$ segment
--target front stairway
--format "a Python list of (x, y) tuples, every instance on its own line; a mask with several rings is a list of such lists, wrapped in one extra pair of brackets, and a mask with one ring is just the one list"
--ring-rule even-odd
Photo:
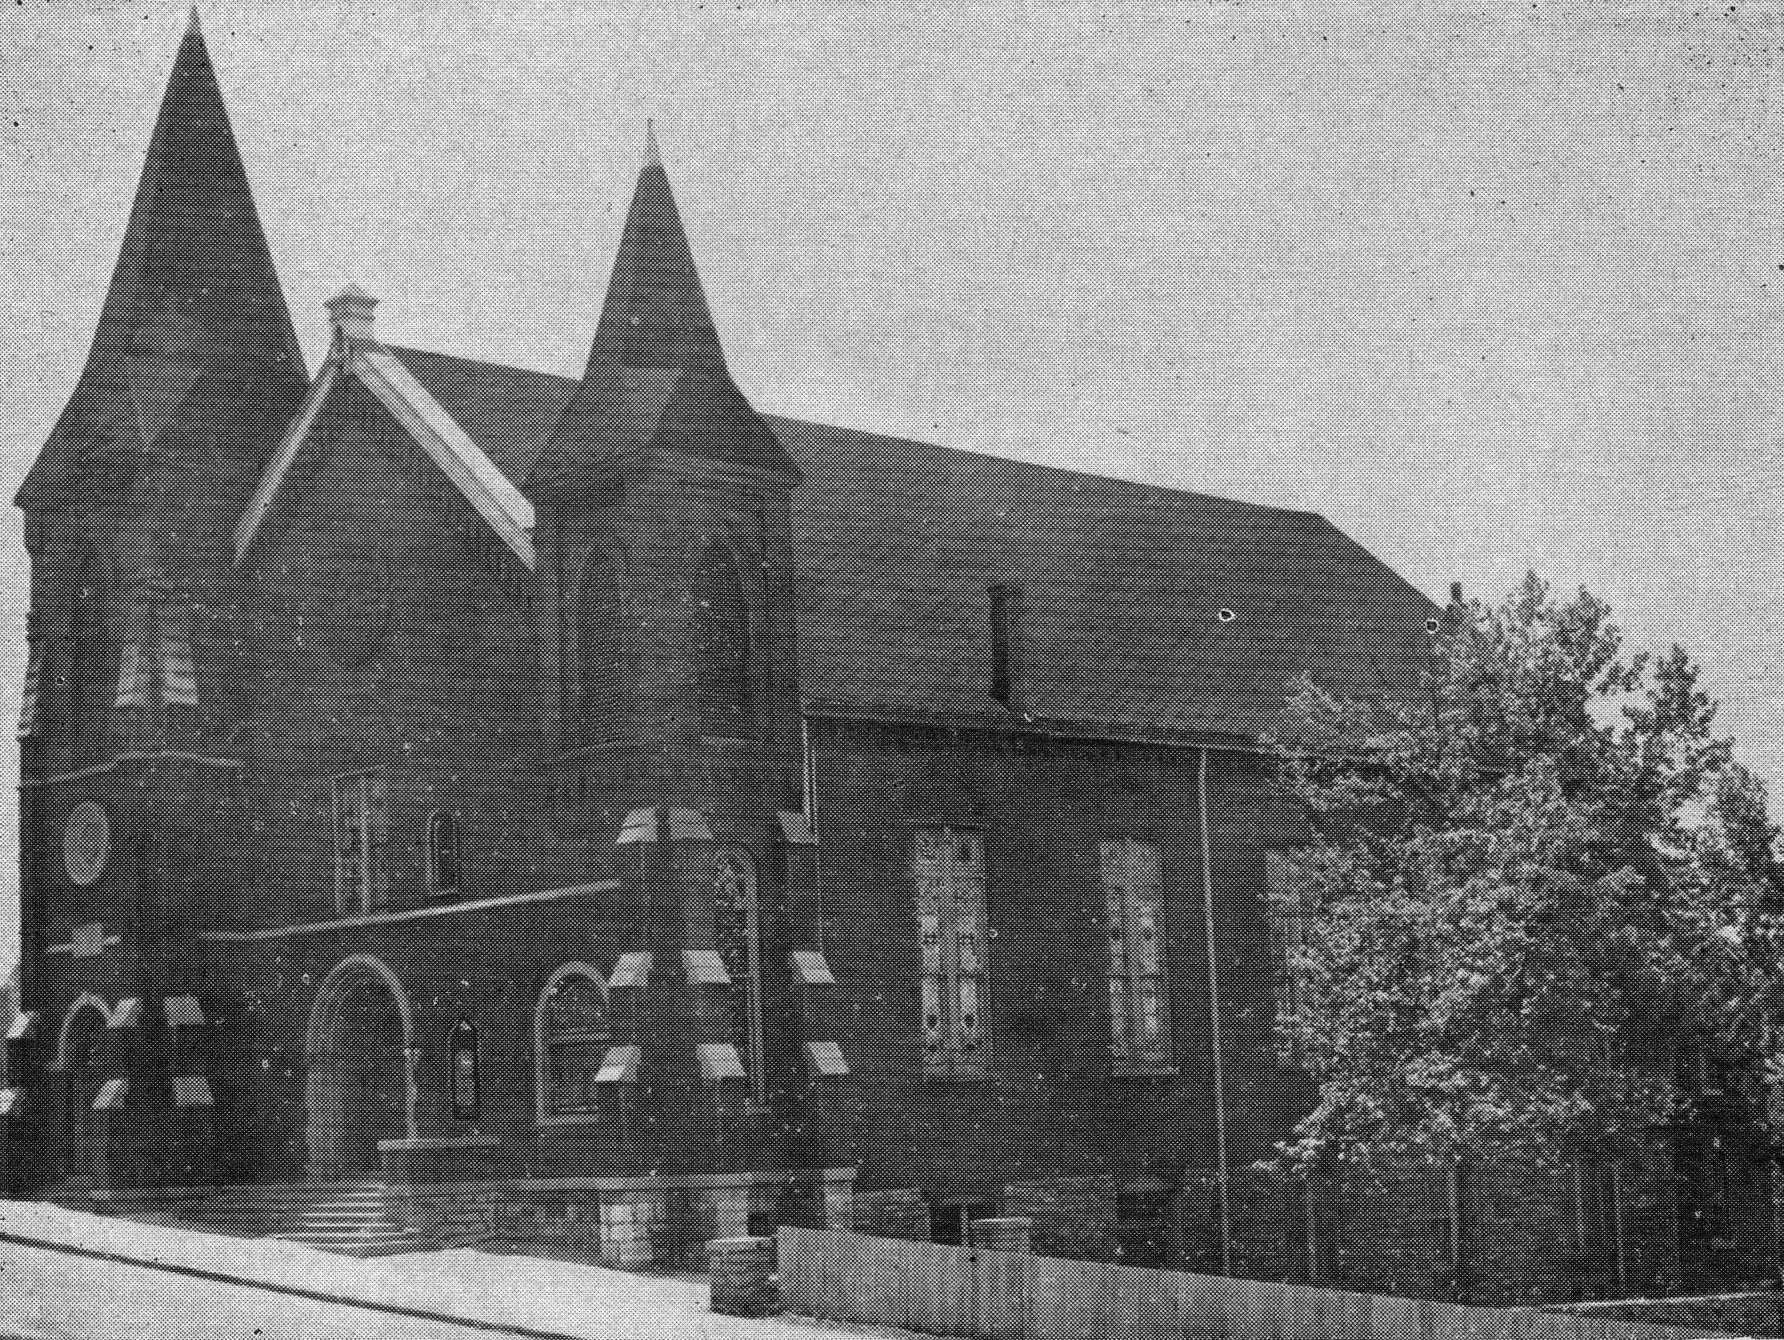
[(283, 1200), (274, 1218), (271, 1238), (300, 1243), (341, 1254), (364, 1258), (381, 1255), (427, 1250), (434, 1245), (393, 1218), (386, 1203), (387, 1188), (380, 1182), (337, 1183), (307, 1187)]

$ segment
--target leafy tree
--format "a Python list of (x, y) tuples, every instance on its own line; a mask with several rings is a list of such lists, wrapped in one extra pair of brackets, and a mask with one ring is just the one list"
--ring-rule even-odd
[(1308, 815), (1311, 842), (1288, 856), (1284, 913), (1300, 917), (1296, 998), (1278, 1022), (1281, 1039), (1318, 1084), (1318, 1102), (1281, 1152), (1284, 1164), (1372, 1166), (1385, 1159), (1557, 1161), (1576, 1149), (1626, 1146), (1672, 1114), (1679, 1098), (1673, 1057), (1682, 1037), (1730, 1056), (1757, 1055), (1769, 969), (1755, 922), (1780, 879), (1763, 787), (1731, 760), (1729, 743), (1712, 735), (1715, 706), (1698, 687), (1698, 667), (1678, 648), (1659, 658), (1628, 654), (1605, 605), (1586, 593), (1560, 604), (1533, 574), (1496, 609), (1456, 599), (1438, 622), (1418, 701), (1396, 705), (1340, 698), (1303, 684), (1279, 751), (1282, 784)]

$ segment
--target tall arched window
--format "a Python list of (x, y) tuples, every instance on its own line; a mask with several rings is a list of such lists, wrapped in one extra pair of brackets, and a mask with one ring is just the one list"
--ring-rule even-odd
[(555, 972), (543, 991), (536, 1014), (536, 1050), (539, 1118), (542, 1122), (590, 1116), (597, 1110), (597, 1075), (611, 1038), (605, 984), (595, 969), (583, 964), (569, 964)]
[(61, 723), (69, 740), (78, 747), (94, 725), (103, 720), (103, 708), (109, 706), (108, 691), (116, 687), (108, 677), (118, 669), (111, 655), (110, 639), (105, 625), (104, 604), (95, 563), (85, 556), (80, 561), (69, 620), (61, 709)]
[(618, 564), (611, 556), (595, 550), (584, 561), (579, 575), (571, 701), (576, 719), (573, 733), (584, 738), (601, 735), (617, 709), (619, 681), (619, 642), (616, 636), (621, 616)]
[(454, 893), (460, 890), (462, 882), (462, 841), (460, 824), (456, 814), (436, 810), (429, 818), (427, 833), (427, 857), (429, 890), (434, 893)]
[(714, 875), (714, 924), (716, 948), (727, 969), (735, 996), (738, 1035), (745, 1073), (757, 1102), (764, 1098), (762, 998), (760, 961), (761, 949), (759, 901), (755, 869), (750, 857), (740, 849), (719, 852)]
[(704, 553), (696, 593), (697, 626), (695, 652), (702, 719), (709, 734), (742, 735), (751, 720), (752, 661), (749, 605), (746, 590), (735, 558), (727, 546), (714, 542)]

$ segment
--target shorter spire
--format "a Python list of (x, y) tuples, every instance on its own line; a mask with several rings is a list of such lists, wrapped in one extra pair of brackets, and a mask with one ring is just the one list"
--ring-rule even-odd
[(642, 168), (646, 170), (653, 168), (660, 168), (664, 166), (654, 127), (654, 118), (647, 118), (644, 154)]
[(200, 15), (197, 0), (192, 0), (189, 11), (188, 33), (195, 33), (201, 31)]

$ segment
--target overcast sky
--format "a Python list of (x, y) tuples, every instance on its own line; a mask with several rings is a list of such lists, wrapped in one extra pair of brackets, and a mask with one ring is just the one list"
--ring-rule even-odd
[[(1699, 656), (1747, 761), (1776, 786), (1784, 779), (1784, 699), (1775, 634), (1784, 626), (1784, 502), (1775, 411), (1784, 263), (1780, 4), (1181, 3), (1161, 6), (557, 3), (300, 0), (271, 7), (204, 3), (205, 30), (311, 366), (326, 343), (321, 303), (350, 281), (381, 297), (380, 328), (393, 341), (560, 371), (579, 372), (652, 116), (738, 381), (762, 409), (1323, 512), (1425, 591), (1501, 595), (1527, 570), (1607, 597), (1638, 644), (1682, 643)], [(0, 484), (9, 498), (80, 370), (181, 30), (185, 5), (18, 0), (0, 12)], [(0, 519), (0, 740), (10, 741), (23, 656), (24, 560), (16, 512)], [(0, 786), (0, 884), (12, 885), (13, 789)]]

